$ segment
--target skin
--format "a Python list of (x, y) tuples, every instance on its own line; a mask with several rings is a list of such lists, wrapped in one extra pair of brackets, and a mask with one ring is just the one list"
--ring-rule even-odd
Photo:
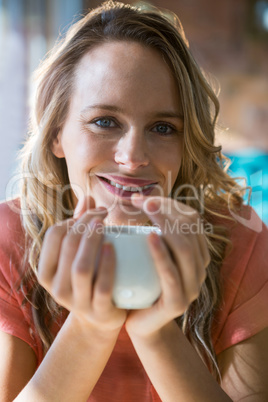
[[(3, 401), (11, 401), (25, 384), (24, 388), (17, 397), (15, 401), (83, 401), (87, 399), (101, 374), (112, 352), (121, 328), (124, 323), (141, 362), (162, 401), (219, 401), (244, 400), (248, 402), (263, 402), (267, 396), (267, 390), (259, 391), (259, 384), (265, 384), (268, 356), (266, 331), (223, 352), (218, 358), (223, 376), (222, 388), (216, 383), (191, 345), (175, 323), (174, 318), (182, 314), (192, 301), (198, 297), (210, 259), (204, 235), (165, 231), (165, 222), (191, 225), (197, 223), (199, 216), (193, 209), (168, 198), (168, 174), (170, 170), (173, 184), (179, 169), (183, 143), (180, 135), (181, 119), (172, 118), (172, 122), (177, 128), (176, 138), (159, 138), (155, 128), (160, 119), (151, 117), (156, 110), (161, 112), (167, 107), (180, 114), (180, 103), (171, 74), (161, 57), (154, 51), (133, 43), (114, 42), (96, 47), (84, 57), (77, 70), (76, 86), (66, 124), (55, 140), (52, 148), (55, 156), (66, 158), (74, 193), (80, 200), (75, 217), (51, 227), (45, 234), (38, 271), (38, 280), (50, 292), (57, 302), (69, 310), (70, 314), (36, 372), (34, 354), (25, 343), (9, 335), (0, 335), (0, 347), (16, 351), (1, 358), (0, 371), (9, 374), (0, 380), (4, 391)], [(163, 228), (163, 240), (155, 234), (148, 236), (148, 243), (162, 287), (162, 295), (150, 309), (129, 312), (115, 308), (112, 302), (112, 294), (115, 266), (115, 256), (113, 248), (108, 244), (104, 244), (101, 232), (105, 220), (120, 223), (127, 223), (132, 211), (142, 211), (135, 223), (143, 223), (149, 220)], [(133, 177), (158, 179), (164, 195), (153, 194), (149, 197), (134, 197), (130, 200), (124, 200), (127, 211), (115, 206), (111, 211), (110, 204), (114, 198), (101, 187), (93, 174), (107, 171)], [(90, 110), (90, 116), (81, 116), (81, 109), (87, 106), (93, 97), (93, 102), (111, 102), (124, 111), (116, 112), (116, 120), (120, 121), (119, 130), (101, 132), (92, 125), (92, 120), (101, 116), (107, 117), (107, 110)], [(101, 256), (95, 277), (96, 256), (100, 250)], [(77, 228), (82, 224), (87, 229), (82, 233)], [(25, 358), (16, 360), (17, 353)], [(11, 386), (11, 376), (17, 387)], [(89, 188), (94, 197), (87, 195)], [(90, 84), (91, 72), (94, 79)], [(243, 378), (236, 374), (243, 372)], [(236, 382), (234, 387), (232, 377)], [(141, 97), (143, 87), (145, 91)]]
[[(166, 114), (181, 116), (181, 104), (175, 81), (169, 68), (157, 52), (135, 43), (113, 42), (97, 47), (86, 54), (78, 67), (76, 75), (76, 85), (70, 108), (69, 115), (63, 129), (58, 135), (53, 144), (52, 150), (57, 157), (65, 157), (71, 183), (87, 192), (89, 188), (94, 197), (95, 205), (108, 208), (108, 221), (118, 224), (128, 223), (133, 210), (142, 212), (136, 219), (136, 225), (150, 219), (161, 226), (164, 232), (165, 219), (172, 223), (177, 217), (176, 202), (167, 198), (154, 196), (157, 201), (161, 203), (161, 214), (158, 213), (159, 207), (149, 209), (143, 208), (138, 200), (123, 200), (124, 209), (121, 203), (114, 203), (115, 196), (105, 189), (96, 176), (101, 173), (112, 173), (126, 177), (148, 178), (158, 182), (165, 196), (169, 194), (168, 181), (169, 174), (172, 179), (172, 188), (180, 167), (183, 141), (181, 132), (183, 125), (181, 117), (170, 117), (160, 120), (158, 116)], [(149, 310), (130, 313), (127, 322), (127, 328), (147, 328), (152, 332), (182, 313), (199, 294), (200, 287), (206, 276), (205, 268), (209, 262), (209, 255), (204, 236), (189, 236), (192, 244), (184, 243), (183, 237), (179, 235), (182, 246), (180, 252), (177, 247), (178, 237), (168, 233), (165, 238), (176, 259), (176, 264), (168, 256), (168, 267), (174, 277), (174, 290), (171, 297), (162, 298)], [(63, 304), (65, 300), (61, 296), (61, 292), (66, 293), (71, 289), (66, 280), (73, 256), (68, 242), (59, 264), (59, 272), (64, 272), (53, 285), (60, 296), (59, 300)], [(159, 237), (152, 235), (149, 239), (152, 252), (159, 247), (166, 247)], [(198, 218), (197, 213), (189, 208), (181, 205), (181, 210), (192, 215), (193, 222)], [(98, 127), (100, 119), (110, 122), (109, 128)], [(154, 256), (156, 268), (161, 270), (163, 264), (159, 264), (158, 255)], [(160, 126), (166, 125), (166, 134), (158, 130)], [(159, 192), (157, 188), (150, 194), (150, 199)], [(184, 267), (180, 274), (177, 269), (177, 263)], [(191, 252), (191, 257), (182, 251), (182, 247)], [(107, 107), (115, 109), (107, 115)], [(98, 251), (94, 251), (91, 255), (93, 260)], [(95, 104), (108, 106), (95, 108)], [(49, 275), (47, 267), (44, 276)], [(71, 309), (69, 302), (66, 308)], [(161, 287), (165, 287), (164, 279)]]
[[(96, 206), (104, 206), (109, 210), (108, 221), (118, 224), (127, 224), (132, 217), (139, 223), (144, 223), (148, 218), (133, 206), (130, 201), (122, 200), (107, 191), (96, 175), (114, 174), (128, 178), (139, 178), (151, 180), (159, 184), (150, 195), (168, 196), (174, 184), (180, 168), (183, 144), (183, 122), (179, 95), (176, 89), (176, 84), (168, 67), (157, 52), (135, 43), (128, 44), (128, 52), (125, 52), (126, 44), (121, 42), (113, 42), (94, 48), (85, 55), (77, 69), (75, 89), (71, 102), (68, 118), (62, 130), (53, 144), (52, 150), (57, 157), (65, 157), (72, 186), (78, 198), (82, 198), (88, 193), (94, 196)], [(105, 122), (109, 122), (109, 127), (101, 127)], [(167, 131), (162, 133), (161, 128)]]

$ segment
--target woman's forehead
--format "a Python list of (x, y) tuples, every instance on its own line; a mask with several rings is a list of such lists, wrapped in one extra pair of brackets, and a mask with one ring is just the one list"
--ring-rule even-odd
[[(143, 66), (150, 70), (157, 64), (157, 66), (161, 65), (162, 68), (169, 69), (160, 52), (152, 48), (133, 41), (127, 41), (113, 41), (105, 42), (95, 46), (84, 54), (77, 67), (77, 74), (86, 73), (90, 70), (91, 72), (95, 69), (100, 70), (107, 66), (111, 69), (110, 73), (113, 72), (113, 67), (116, 71), (119, 69), (127, 75), (135, 73), (137, 68)], [(95, 68), (90, 68), (92, 66)]]
[(155, 102), (166, 101), (170, 100), (176, 103), (179, 101), (179, 96), (176, 82), (170, 69), (160, 53), (152, 48), (146, 47), (135, 42), (117, 41), (105, 43), (95, 47), (86, 53), (80, 62), (76, 70), (75, 87), (75, 94), (79, 96), (91, 98), (93, 102), (99, 102), (99, 97), (105, 103), (111, 99), (127, 101), (128, 96), (136, 97), (134, 98), (143, 103), (149, 97), (156, 97)]

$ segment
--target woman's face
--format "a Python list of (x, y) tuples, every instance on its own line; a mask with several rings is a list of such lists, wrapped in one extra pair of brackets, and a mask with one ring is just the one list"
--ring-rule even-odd
[(176, 83), (168, 66), (157, 51), (134, 42), (114, 41), (97, 46), (88, 52), (82, 59), (77, 68), (74, 89), (70, 104), (69, 114), (63, 128), (53, 142), (52, 150), (55, 155), (66, 159), (70, 182), (76, 198), (88, 193), (93, 196), (97, 207), (104, 206), (108, 209), (108, 222), (116, 224), (144, 224), (149, 218), (132, 206), (130, 198), (134, 191), (148, 195), (169, 196), (180, 169), (183, 143), (183, 121), (181, 105)]

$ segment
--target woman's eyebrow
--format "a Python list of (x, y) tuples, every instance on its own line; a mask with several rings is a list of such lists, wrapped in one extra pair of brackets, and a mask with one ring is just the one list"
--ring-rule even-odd
[[(84, 108), (81, 112), (81, 114), (85, 114), (91, 110), (98, 109), (106, 110), (119, 113), (124, 113), (125, 111), (121, 108), (117, 106), (108, 104), (92, 104), (94, 105), (89, 105)], [(183, 114), (179, 112), (177, 112), (166, 110), (168, 111), (161, 111), (150, 114), (150, 117), (155, 118), (176, 118), (182, 120), (183, 120)]]
[(161, 112), (157, 112), (151, 115), (154, 117), (163, 118), (175, 118), (183, 120), (183, 115), (182, 113), (178, 113), (170, 111), (165, 111)]
[(97, 109), (110, 110), (108, 111), (123, 113), (123, 109), (120, 108), (114, 105), (104, 104), (95, 104), (87, 106), (81, 111), (81, 114), (83, 114), (93, 109)]

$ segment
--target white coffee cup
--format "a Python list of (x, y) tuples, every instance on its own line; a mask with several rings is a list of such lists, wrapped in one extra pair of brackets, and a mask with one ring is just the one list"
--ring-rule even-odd
[(161, 229), (151, 226), (105, 226), (105, 241), (112, 243), (115, 249), (116, 257), (116, 267), (115, 282), (113, 292), (113, 301), (117, 307), (127, 309), (141, 309), (150, 307), (159, 297), (161, 293), (160, 283), (149, 248), (146, 238), (150, 232), (154, 232), (161, 236)]

